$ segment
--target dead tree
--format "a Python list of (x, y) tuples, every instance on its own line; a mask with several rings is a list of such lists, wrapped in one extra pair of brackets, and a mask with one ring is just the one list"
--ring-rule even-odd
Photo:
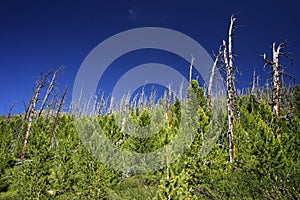
[[(40, 107), (39, 112), (36, 118), (36, 122), (38, 120), (41, 115), (44, 108), (49, 97), (49, 96), (53, 90), (56, 86), (56, 82), (58, 78), (62, 73), (63, 67), (58, 68), (55, 72), (54, 70), (53, 75), (48, 87), (45, 95)], [(53, 70), (50, 70), (49, 73), (50, 74)]]
[(155, 106), (155, 102), (157, 95), (157, 91), (153, 88), (152, 87), (149, 99), (149, 108), (151, 112), (153, 110)]
[(16, 104), (16, 102), (14, 102), (10, 107), (8, 113), (6, 121), (7, 125), (9, 122), (10, 124), (11, 116), (12, 111)]
[(128, 93), (127, 95), (123, 97), (121, 104), (120, 110), (122, 118), (121, 127), (121, 132), (123, 132), (123, 134), (124, 134), (127, 118), (128, 111), (130, 106), (129, 103), (130, 105), (130, 98), (131, 96), (129, 92)]
[(280, 118), (280, 111), (281, 107), (280, 103), (281, 99), (281, 75), (285, 75), (289, 76), (291, 75), (284, 74), (282, 70), (283, 66), (279, 63), (279, 58), (282, 57), (286, 57), (290, 59), (291, 59), (287, 53), (282, 52), (283, 49), (287, 46), (285, 42), (284, 43), (280, 43), (276, 49), (276, 43), (273, 43), (272, 47), (273, 59), (269, 60), (266, 55), (266, 54), (263, 55), (265, 63), (264, 67), (269, 66), (273, 67), (272, 68), (272, 100), (273, 112), (276, 117), (276, 118)]
[(60, 101), (57, 112), (56, 111), (56, 116), (55, 116), (52, 129), (50, 133), (50, 147), (51, 147), (53, 135), (54, 135), (54, 132), (56, 128), (58, 121), (58, 117), (59, 119), (60, 114), (63, 110), (64, 106), (64, 104), (68, 90), (69, 90), (69, 86), (68, 88), (67, 86)]
[(221, 56), (222, 56), (222, 45), (219, 49), (218, 54), (215, 59), (214, 63), (212, 67), (212, 71), (210, 76), (208, 89), (207, 92), (207, 108), (210, 109), (211, 105), (211, 96), (213, 81), (215, 73), (216, 68)]
[[(171, 87), (169, 84), (168, 89), (166, 96), (166, 120), (168, 124), (168, 128), (170, 128), (172, 125), (172, 115), (171, 108), (172, 94)], [(171, 163), (171, 153), (170, 149), (169, 149), (167, 144), (169, 139), (168, 137), (168, 133), (166, 133), (166, 142), (165, 146), (166, 150), (166, 163), (167, 179), (167, 183), (171, 182), (170, 181), (170, 168), (169, 163)], [(194, 57), (193, 59), (193, 55), (192, 58), (191, 66), (192, 68)], [(171, 195), (168, 195), (168, 199), (171, 199), (170, 196)], [(190, 76), (190, 81), (191, 79), (191, 74)], [(190, 83), (191, 85), (191, 82)]]
[(94, 101), (91, 115), (93, 119), (96, 115), (97, 107), (98, 97), (99, 99), (99, 93), (97, 93), (94, 97)]
[(168, 124), (168, 127), (171, 127), (172, 125), (172, 114), (171, 110), (172, 96), (172, 92), (171, 87), (169, 84), (167, 93), (166, 106), (166, 120)]
[(189, 73), (189, 81), (191, 85), (192, 77), (192, 71), (194, 59), (193, 55), (191, 55), (191, 62), (189, 70), (190, 70)]
[(82, 101), (83, 86), (80, 91), (80, 93), (76, 107), (74, 105), (74, 114), (78, 116), (81, 116), (82, 109), (83, 105), (81, 101)]
[(56, 104), (57, 98), (56, 100), (56, 95), (54, 95), (54, 96), (47, 105), (46, 109), (45, 118), (45, 123), (46, 121), (49, 117), (55, 104)]
[(234, 124), (235, 114), (236, 112), (236, 117), (239, 122), (239, 111), (237, 101), (237, 94), (235, 84), (235, 80), (233, 62), (232, 40), (233, 36), (233, 32), (235, 28), (233, 23), (237, 20), (232, 15), (229, 28), (228, 47), (228, 53), (227, 50), (226, 43), (223, 39), (223, 53), (224, 61), (226, 68), (226, 75), (227, 97), (227, 101), (228, 123), (228, 129), (229, 151), (229, 160), (230, 162), (234, 161), (235, 157), (234, 135)]
[(95, 96), (96, 95), (91, 94), (89, 100), (87, 102), (84, 113), (85, 113), (86, 116), (92, 116), (93, 112), (91, 105), (91, 103), (93, 99)]
[(106, 101), (104, 97), (104, 91), (103, 91), (100, 99), (96, 109), (97, 109), (97, 117), (103, 116), (101, 115), (104, 114), (106, 109), (107, 105)]
[(70, 102), (69, 107), (67, 113), (71, 115), (72, 114), (73, 106), (73, 102)]
[(250, 94), (254, 94), (254, 93), (256, 89), (256, 72), (254, 68), (253, 74), (252, 87), (250, 93)]
[(227, 102), (228, 122), (228, 132), (229, 148), (230, 162), (232, 162), (233, 161), (235, 156), (234, 141), (234, 105), (233, 100), (234, 96), (233, 87), (233, 83), (232, 68), (229, 64), (227, 53), (226, 43), (227, 42), (223, 41), (223, 52), (224, 60), (226, 67), (226, 76), (227, 96)]
[(145, 92), (145, 90), (146, 82), (142, 89), (141, 93), (140, 93), (138, 102), (139, 114), (144, 111), (147, 105), (147, 98)]
[(25, 154), (26, 152), (26, 148), (29, 138), (32, 124), (36, 106), (39, 99), (39, 96), (41, 92), (41, 89), (45, 86), (45, 82), (47, 75), (43, 75), (43, 73), (38, 80), (37, 83), (37, 84), (33, 97), (32, 97), (28, 106), (28, 123), (25, 138), (22, 151), (20, 160), (23, 161), (24, 161)]
[[(234, 24), (236, 20), (237, 19), (232, 16), (231, 17), (231, 21), (229, 29), (228, 44), (228, 54), (229, 66), (233, 69), (233, 50), (232, 40), (233, 42), (233, 33), (236, 28), (236, 26), (234, 26)], [(234, 110), (234, 111), (236, 114), (237, 121), (240, 122), (240, 114), (237, 99), (237, 92), (235, 84), (235, 76), (232, 69), (231, 71), (232, 81), (233, 98)]]
[(109, 116), (113, 114), (114, 112), (114, 99), (112, 95), (110, 99), (110, 104), (107, 114)]

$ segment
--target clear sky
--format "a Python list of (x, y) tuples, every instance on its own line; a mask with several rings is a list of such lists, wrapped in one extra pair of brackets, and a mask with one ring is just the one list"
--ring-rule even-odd
[[(241, 26), (235, 33), (237, 37), (234, 42), (235, 65), (239, 67), (243, 75), (237, 77), (237, 84), (239, 88), (249, 87), (252, 79), (252, 72), (255, 67), (262, 80), (260, 84), (264, 84), (265, 78), (269, 76), (268, 71), (263, 70), (263, 61), (260, 55), (265, 52), (271, 57), (270, 45), (274, 42), (281, 42), (287, 40), (288, 46), (287, 51), (292, 52), (295, 61), (293, 67), (288, 70), (300, 81), (300, 74), (299, 66), (300, 60), (299, 52), (300, 46), (300, 27), (299, 2), (295, 0), (287, 0), (283, 1), (273, 0), (258, 1), (224, 0), (204, 1), (196, 0), (174, 1), (154, 0), (150, 1), (136, 0), (100, 0), (96, 1), (36, 0), (19, 1), (15, 0), (0, 0), (0, 67), (1, 71), (0, 86), (0, 115), (5, 114), (13, 102), (17, 102), (14, 113), (24, 112), (23, 101), (28, 102), (35, 86), (35, 81), (40, 72), (45, 72), (51, 68), (63, 65), (66, 67), (63, 76), (59, 82), (61, 88), (68, 84), (72, 87), (78, 70), (83, 60), (93, 48), (110, 36), (129, 29), (149, 26), (169, 28), (184, 33), (199, 42), (209, 53), (216, 52), (222, 40), (227, 38), (228, 27), (231, 14), (235, 14), (237, 18), (237, 24)], [(152, 58), (148, 56), (143, 56), (141, 52), (137, 52), (139, 56), (128, 56), (122, 60), (125, 66), (131, 66), (131, 63), (146, 63), (152, 59), (163, 63), (163, 56)], [(105, 85), (99, 86), (109, 91), (110, 85), (107, 81)], [(107, 79), (114, 79), (114, 73), (108, 73)]]

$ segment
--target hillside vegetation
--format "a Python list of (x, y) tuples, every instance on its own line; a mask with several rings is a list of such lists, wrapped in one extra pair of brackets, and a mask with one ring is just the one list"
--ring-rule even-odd
[[(196, 135), (191, 146), (185, 151), (183, 155), (169, 166), (156, 171), (141, 174), (137, 173), (126, 174), (109, 167), (97, 160), (88, 150), (81, 141), (74, 123), (75, 114), (61, 114), (57, 120), (41, 115), (37, 122), (33, 122), (24, 162), (20, 162), (19, 158), (23, 145), (27, 123), (23, 123), (23, 115), (13, 115), (8, 123), (6, 117), (2, 117), (0, 123), (0, 153), (1, 157), (0, 170), (0, 199), (169, 199), (300, 199), (300, 182), (299, 178), (300, 168), (300, 129), (299, 110), (295, 109), (294, 116), (290, 119), (283, 119), (277, 120), (272, 111), (272, 107), (263, 99), (259, 102), (253, 101), (254, 95), (241, 95), (239, 101), (241, 115), (240, 122), (235, 121), (235, 137), (236, 157), (234, 162), (229, 162), (228, 143), (226, 132), (227, 126), (225, 120), (223, 131), (208, 156), (202, 157), (200, 152), (210, 119), (210, 112), (206, 107), (203, 89), (194, 83), (193, 89), (200, 92), (198, 108), (196, 112), (198, 116)], [(159, 133), (149, 138), (138, 138), (127, 136), (119, 147), (138, 152), (150, 152), (168, 143), (176, 133), (179, 125), (180, 105), (176, 100), (171, 106), (173, 126), (168, 126), (167, 122)], [(101, 115), (97, 117), (97, 121), (102, 127), (107, 138), (113, 141), (117, 141), (124, 136), (116, 122), (117, 113)], [(146, 107), (142, 110), (132, 110), (131, 117), (141, 127), (148, 123), (151, 118), (150, 108)], [(299, 94), (300, 88), (298, 85), (294, 92), (294, 106), (300, 106)], [(55, 122), (56, 126), (52, 141), (50, 141), (50, 133)]]

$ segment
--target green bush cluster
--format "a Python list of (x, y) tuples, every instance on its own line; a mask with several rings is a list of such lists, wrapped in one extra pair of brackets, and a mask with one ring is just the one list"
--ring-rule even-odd
[[(122, 138), (123, 142), (115, 145), (127, 151), (144, 152), (150, 152), (162, 147), (171, 142), (176, 135), (180, 126), (184, 127), (186, 123), (197, 123), (194, 140), (191, 145), (180, 158), (160, 170), (141, 174), (137, 173), (125, 174), (102, 163), (87, 149), (77, 132), (75, 116), (66, 114), (60, 116), (52, 141), (49, 140), (54, 121), (42, 117), (33, 124), (24, 163), (19, 161), (26, 128), (26, 124), (22, 123), (22, 115), (15, 115), (8, 124), (5, 117), (0, 118), (0, 199), (300, 199), (300, 137), (299, 86), (295, 91), (295, 114), (291, 120), (279, 120), (274, 118), (271, 106), (262, 99), (259, 104), (253, 101), (250, 95), (241, 96), (239, 101), (241, 116), (241, 121), (235, 123), (235, 136), (236, 158), (234, 162), (228, 162), (228, 156), (227, 125), (225, 120), (222, 132), (216, 141), (211, 152), (203, 158), (201, 150), (210, 122), (210, 111), (206, 109), (204, 91), (194, 80), (191, 88), (196, 94), (198, 110), (191, 111), (197, 120), (196, 122), (189, 122), (181, 118), (182, 113), (180, 101), (175, 100), (171, 107), (172, 119), (172, 126), (167, 123), (151, 137), (141, 138), (124, 134), (116, 122), (120, 117), (119, 113), (101, 116), (97, 120), (107, 138), (114, 144)], [(137, 134), (151, 123), (156, 123), (154, 118), (163, 113), (159, 107), (155, 116), (148, 107), (142, 111), (133, 111), (128, 118), (129, 122), (141, 127), (135, 130)], [(85, 139), (93, 139), (96, 132), (91, 130)]]

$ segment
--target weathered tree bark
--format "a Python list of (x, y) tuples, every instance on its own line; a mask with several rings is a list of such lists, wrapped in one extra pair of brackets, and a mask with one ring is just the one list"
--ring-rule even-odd
[(67, 113), (71, 115), (71, 114), (73, 110), (73, 102), (70, 102), (69, 106), (68, 111)]
[(228, 122), (228, 131), (229, 149), (229, 153), (230, 157), (229, 161), (231, 162), (233, 161), (235, 157), (234, 140), (234, 105), (233, 98), (234, 100), (233, 84), (232, 67), (229, 63), (228, 58), (227, 52), (226, 43), (227, 42), (223, 41), (223, 52), (224, 60), (226, 67), (226, 76), (227, 96), (227, 102)]
[(145, 88), (145, 84), (142, 89), (142, 93), (141, 91), (139, 98), (138, 103), (139, 112), (141, 113), (146, 107), (146, 101)]
[(223, 39), (223, 51), (224, 61), (226, 68), (226, 75), (227, 97), (227, 101), (228, 123), (228, 129), (229, 151), (229, 162), (233, 162), (235, 158), (234, 134), (234, 123), (235, 115), (234, 115), (236, 112), (236, 117), (239, 122), (240, 115), (237, 100), (237, 94), (235, 84), (235, 77), (233, 71), (233, 60), (232, 41), (233, 33), (235, 26), (234, 28), (234, 23), (237, 19), (232, 16), (229, 28), (228, 47), (228, 53), (227, 50), (226, 43)]
[(37, 82), (36, 90), (35, 91), (34, 95), (31, 99), (30, 101), (29, 108), (30, 108), (28, 114), (28, 124), (27, 128), (24, 142), (22, 151), (20, 160), (23, 161), (24, 161), (24, 159), (26, 151), (26, 147), (29, 139), (30, 133), (31, 128), (33, 119), (35, 112), (36, 105), (39, 99), (39, 95), (41, 91), (41, 90), (44, 86), (44, 84), (46, 77), (43, 75), (42, 74), (40, 78)]
[(207, 108), (210, 109), (211, 105), (211, 95), (213, 82), (215, 73), (216, 67), (220, 58), (222, 54), (221, 47), (222, 49), (222, 45), (219, 49), (218, 54), (215, 59), (214, 63), (212, 67), (212, 71), (210, 76), (208, 89), (207, 96)]
[(31, 99), (34, 97), (31, 97), (31, 98), (28, 105), (27, 106), (25, 102), (24, 101), (25, 113), (23, 121), (22, 130), (23, 128), (23, 126), (26, 121), (28, 121), (29, 114), (31, 109), (31, 103), (30, 105), (31, 101)]
[(194, 59), (193, 55), (191, 55), (191, 62), (189, 70), (190, 70), (189, 73), (189, 81), (191, 85), (192, 77), (192, 71)]
[(107, 115), (112, 115), (114, 111), (114, 99), (112, 95), (110, 99), (110, 104)]
[(56, 96), (54, 96), (47, 105), (46, 110), (45, 119), (45, 123), (48, 118), (49, 120), (50, 115), (55, 104), (57, 100), (56, 101)]
[[(169, 84), (168, 89), (166, 96), (166, 120), (168, 124), (168, 128), (170, 128), (172, 125), (172, 113), (170, 109), (171, 107), (172, 96), (171, 85), (170, 86)], [(169, 148), (168, 147), (168, 130), (166, 133), (166, 142), (165, 146), (166, 150), (166, 163), (167, 177), (166, 184), (169, 184), (170, 182), (170, 168), (169, 164), (171, 163), (171, 153)], [(194, 58), (192, 57), (191, 67), (192, 67)], [(171, 197), (169, 193), (168, 195), (168, 199), (171, 199)], [(190, 79), (191, 81), (191, 77), (190, 75)], [(191, 85), (191, 82), (190, 83)]]
[(239, 108), (237, 100), (237, 92), (235, 84), (235, 77), (233, 71), (233, 53), (232, 46), (233, 34), (235, 27), (234, 28), (234, 23), (236, 20), (237, 19), (232, 16), (231, 17), (231, 21), (229, 29), (228, 46), (228, 50), (229, 66), (231, 66), (232, 85), (233, 95), (233, 99), (234, 111), (236, 114), (237, 121), (240, 122), (240, 115)]
[(83, 105), (82, 101), (81, 103), (82, 100), (83, 86), (80, 91), (80, 93), (78, 101), (76, 107), (74, 111), (75, 115), (81, 116), (82, 109)]
[(104, 93), (103, 91), (97, 107), (97, 117), (103, 116), (101, 115), (105, 113), (106, 105), (106, 101), (104, 97)]
[(269, 66), (268, 65), (272, 67), (272, 101), (273, 111), (274, 115), (278, 118), (280, 118), (280, 108), (281, 110), (280, 103), (281, 96), (280, 92), (281, 88), (281, 84), (280, 75), (282, 74), (281, 69), (282, 66), (280, 65), (279, 61), (279, 57), (282, 56), (288, 57), (289, 56), (285, 53), (281, 52), (284, 47), (285, 49), (286, 45), (285, 43), (280, 43), (276, 49), (276, 43), (273, 43), (272, 48), (273, 57), (272, 61), (268, 59), (267, 58), (266, 54), (264, 54), (265, 66)]
[(128, 112), (129, 113), (128, 111), (130, 106), (129, 107), (130, 102), (130, 98), (131, 96), (129, 92), (122, 100), (120, 111), (123, 117), (122, 116), (121, 128), (121, 132), (123, 132), (124, 134), (126, 124), (127, 116)]
[(55, 115), (53, 126), (52, 129), (50, 133), (50, 147), (51, 147), (53, 135), (54, 135), (54, 132), (56, 128), (58, 119), (60, 114), (62, 111), (64, 107), (64, 103), (66, 98), (67, 93), (69, 89), (69, 87), (67, 87), (64, 92), (60, 102), (59, 105), (58, 109), (56, 113), (56, 117)]
[(273, 100), (273, 110), (276, 116), (279, 117), (280, 117), (280, 81), (279, 62), (279, 57), (280, 51), (282, 47), (282, 44), (279, 45), (277, 49), (275, 43), (273, 43), (273, 61), (272, 70), (273, 78), (272, 76), (273, 92), (272, 96)]
[(99, 93), (95, 95), (94, 100), (92, 111), (91, 115), (93, 119), (96, 115), (97, 109), (97, 105), (99, 97)]
[[(60, 67), (60, 68), (53, 72), (53, 75), (48, 87), (45, 95), (39, 110), (39, 112), (36, 118), (36, 121), (38, 121), (38, 120), (41, 115), (44, 108), (44, 106), (45, 106), (49, 96), (53, 90), (56, 86), (56, 81), (58, 77), (58, 73), (61, 73), (63, 68), (64, 67)], [(48, 74), (50, 74), (52, 70), (50, 70)]]
[(153, 110), (155, 106), (155, 102), (157, 95), (157, 91), (153, 89), (151, 91), (149, 101), (149, 108), (151, 112)]
[(256, 87), (256, 72), (254, 68), (253, 75), (252, 86), (250, 94), (254, 94)]
[(167, 108), (166, 106), (166, 119), (168, 123), (168, 127), (171, 127), (172, 125), (172, 114), (171, 110), (172, 96), (172, 92), (170, 84), (168, 87), (167, 99), (166, 104)]
[(10, 106), (6, 120), (7, 125), (9, 122), (10, 124), (11, 116), (12, 111), (16, 104), (16, 102), (15, 102)]

